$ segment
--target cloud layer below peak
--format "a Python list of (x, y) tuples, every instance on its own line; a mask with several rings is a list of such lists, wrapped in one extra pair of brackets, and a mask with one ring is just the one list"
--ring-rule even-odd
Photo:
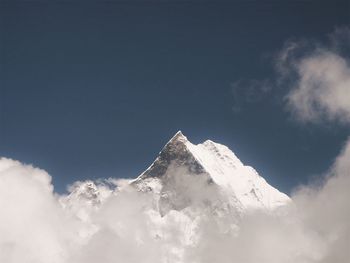
[[(77, 183), (70, 190), (76, 194), (69, 202), (69, 206), (62, 205), (62, 200), (69, 197), (57, 195), (53, 192), (50, 177), (45, 171), (5, 158), (0, 159), (0, 262), (15, 263), (21, 262), (34, 263), (75, 263), (156, 262), (228, 262), (237, 261), (249, 263), (263, 262), (276, 263), (326, 263), (333, 262), (346, 263), (350, 257), (348, 246), (350, 239), (350, 209), (348, 200), (350, 199), (350, 139), (331, 167), (323, 184), (316, 186), (312, 185), (302, 187), (292, 196), (293, 204), (276, 214), (257, 211), (246, 214), (235, 229), (230, 229), (237, 223), (229, 216), (216, 216), (207, 209), (201, 210), (198, 206), (191, 212), (171, 211), (165, 216), (161, 216), (154, 208), (154, 200), (150, 194), (141, 194), (131, 188), (122, 180), (118, 191), (111, 194), (110, 190), (105, 184), (97, 185), (97, 189), (88, 189), (87, 194), (94, 195), (96, 190), (103, 193), (104, 202), (98, 209), (79, 195), (79, 188), (83, 183)], [(184, 240), (182, 231), (195, 233), (195, 240)], [(184, 182), (188, 188), (192, 182)], [(208, 190), (204, 186), (202, 191)], [(192, 217), (196, 212), (198, 216)], [(89, 183), (84, 186), (90, 187)]]

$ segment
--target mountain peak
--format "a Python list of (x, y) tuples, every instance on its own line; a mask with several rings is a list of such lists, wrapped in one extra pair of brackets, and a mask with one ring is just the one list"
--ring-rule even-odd
[(186, 142), (188, 141), (186, 136), (183, 134), (181, 130), (179, 130), (169, 141), (168, 143), (179, 141), (180, 142)]
[(152, 165), (145, 171), (141, 174), (139, 178), (157, 177), (161, 177), (165, 175), (171, 163), (177, 167), (184, 167), (188, 168), (191, 172), (200, 173), (204, 172), (204, 170), (200, 163), (198, 162), (189, 148), (191, 144), (181, 131), (178, 131), (168, 142), (164, 147)]

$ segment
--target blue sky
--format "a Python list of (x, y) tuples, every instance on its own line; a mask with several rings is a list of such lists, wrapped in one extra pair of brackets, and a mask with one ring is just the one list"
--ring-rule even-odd
[[(320, 46), (331, 47), (330, 35), (335, 29), (349, 26), (349, 3), (342, 1), (236, 1), (230, 3), (208, 2), (201, 4), (197, 2), (133, 2), (27, 1), (1, 1), (0, 6), (0, 55), (0, 155), (35, 165), (48, 171), (52, 176), (56, 190), (62, 192), (67, 184), (80, 180), (107, 177), (135, 177), (149, 165), (166, 142), (177, 130), (181, 130), (195, 144), (209, 138), (230, 147), (244, 163), (251, 165), (274, 186), (286, 192), (318, 175), (325, 172), (338, 154), (349, 133), (346, 125), (334, 123), (300, 122), (286, 106), (286, 97), (292, 87), (293, 80), (279, 82), (282, 73), (276, 71), (276, 57), (291, 43), (310, 43), (307, 47)], [(349, 50), (343, 49), (342, 57), (349, 57)]]

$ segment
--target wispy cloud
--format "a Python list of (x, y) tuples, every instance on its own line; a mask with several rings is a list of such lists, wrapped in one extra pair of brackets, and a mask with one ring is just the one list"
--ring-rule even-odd
[(241, 79), (231, 83), (230, 85), (233, 102), (232, 110), (234, 113), (238, 113), (244, 109), (246, 105), (261, 101), (263, 99), (267, 96), (272, 89), (273, 85), (270, 80), (266, 79), (262, 80), (250, 79), (252, 80), (245, 80)]
[(350, 31), (346, 28), (338, 29), (330, 35), (328, 43), (302, 41), (296, 42), (288, 42), (279, 54), (276, 61), (276, 67), (281, 85), (288, 85), (290, 89), (285, 97), (287, 104), (286, 108), (299, 120), (303, 122), (314, 122), (333, 121), (343, 123), (350, 123), (350, 71), (349, 58), (343, 52), (344, 48), (350, 47)]
[(281, 102), (287, 112), (291, 113), (296, 120), (305, 123), (320, 123), (328, 121), (346, 124), (350, 123), (350, 30), (348, 27), (336, 28), (332, 33), (328, 35), (326, 41), (320, 41), (305, 39), (287, 41), (281, 49), (274, 57), (273, 62), (274, 76), (270, 78), (245, 80), (239, 80), (231, 84), (231, 91), (233, 98), (233, 111), (237, 113), (241, 111), (246, 104), (258, 102), (263, 99), (269, 98), (273, 95)]

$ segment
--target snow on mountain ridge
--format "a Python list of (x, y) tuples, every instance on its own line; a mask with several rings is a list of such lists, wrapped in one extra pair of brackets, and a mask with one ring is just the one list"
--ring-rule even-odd
[[(144, 180), (151, 182), (150, 178), (165, 178), (170, 176), (168, 169), (171, 168), (171, 173), (176, 173), (176, 170), (187, 168), (189, 174), (205, 176), (208, 183), (212, 182), (219, 186), (234, 202), (239, 203), (237, 209), (247, 209), (254, 208), (273, 209), (289, 202), (289, 197), (268, 184), (252, 167), (244, 165), (231, 150), (227, 147), (218, 143), (208, 140), (201, 144), (193, 145), (179, 130), (165, 146), (153, 164), (135, 180), (138, 184), (142, 184)], [(186, 169), (182, 171), (186, 173)]]

